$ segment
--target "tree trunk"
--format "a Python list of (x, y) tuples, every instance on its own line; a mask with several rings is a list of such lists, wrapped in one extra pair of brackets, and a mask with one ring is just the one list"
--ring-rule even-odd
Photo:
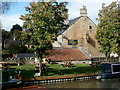
[(41, 76), (41, 73), (42, 69), (41, 71), (42, 64), (40, 60), (39, 65), (39, 76)]
[(120, 55), (118, 55), (118, 60), (120, 63)]
[[(42, 64), (40, 60), (36, 57), (36, 59), (35, 63), (39, 64), (38, 65), (39, 74), (37, 75), (41, 76), (41, 68)], [(39, 61), (39, 62), (38, 63), (38, 61)]]
[[(39, 76), (41, 76), (41, 73), (42, 69), (41, 71), (42, 64), (41, 59), (42, 61), (41, 57), (39, 57), (38, 53), (37, 52), (37, 51), (33, 53), (37, 56), (36, 57), (37, 61), (39, 61), (39, 67), (38, 65), (39, 69)], [(38, 51), (38, 52), (39, 52), (40, 51)]]
[(106, 62), (107, 62), (110, 56), (110, 53), (107, 53), (105, 54), (106, 58)]
[(105, 54), (106, 58), (105, 62), (108, 60), (107, 53)]

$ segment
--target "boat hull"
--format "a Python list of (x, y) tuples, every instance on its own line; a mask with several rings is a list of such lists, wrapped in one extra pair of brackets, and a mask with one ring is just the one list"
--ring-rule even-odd
[(112, 74), (106, 73), (102, 73), (99, 75), (101, 78), (102, 79), (109, 79), (120, 78), (120, 74)]
[(107, 79), (120, 78), (120, 62), (116, 63), (103, 63), (101, 66), (101, 72), (98, 76), (97, 78), (100, 79)]
[(15, 82), (16, 81), (12, 82), (3, 82), (1, 83), (2, 89), (6, 89), (15, 87), (19, 87), (22, 83), (22, 81), (20, 80), (17, 81)]

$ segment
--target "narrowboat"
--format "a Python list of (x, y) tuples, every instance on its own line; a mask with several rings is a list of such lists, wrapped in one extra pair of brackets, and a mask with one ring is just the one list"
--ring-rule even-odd
[(17, 78), (13, 79), (12, 79), (7, 82), (0, 82), (1, 85), (2, 83), (2, 86), (7, 85), (7, 86), (10, 85), (17, 85), (22, 83), (22, 80), (20, 79), (15, 79)]
[(97, 79), (107, 79), (120, 78), (120, 62), (118, 63), (103, 63), (101, 66), (101, 72), (97, 77)]
[(12, 78), (12, 76), (10, 76), (9, 80), (6, 82), (0, 82), (0, 86), (2, 86), (2, 89), (6, 89), (14, 87), (18, 87), (18, 86), (22, 85), (22, 79), (20, 78)]

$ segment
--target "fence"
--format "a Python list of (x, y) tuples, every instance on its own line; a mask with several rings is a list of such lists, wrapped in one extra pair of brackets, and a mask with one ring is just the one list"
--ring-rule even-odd
[(107, 60), (106, 61), (106, 57), (95, 57), (97, 58), (92, 58), (92, 60), (91, 65), (94, 66), (98, 66), (102, 64), (103, 63), (108, 63), (119, 62), (119, 57), (111, 57)]
[(13, 63), (26, 64), (34, 64), (34, 57), (26, 57), (22, 58), (18, 57), (19, 58), (13, 57), (15, 58), (9, 58), (3, 59), (4, 62)]

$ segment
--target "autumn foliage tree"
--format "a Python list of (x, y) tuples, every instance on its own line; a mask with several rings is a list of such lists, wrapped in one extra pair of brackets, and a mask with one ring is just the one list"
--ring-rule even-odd
[(23, 27), (28, 30), (30, 31), (30, 33), (24, 32), (23, 32), (22, 36), (22, 40), (26, 41), (27, 43), (29, 40), (29, 43), (33, 44), (33, 48), (35, 52), (35, 54), (37, 58), (37, 59), (42, 60), (45, 56), (46, 49), (47, 50), (52, 48), (52, 43), (57, 37), (57, 33), (61, 30), (65, 29), (66, 27), (66, 25), (64, 23), (65, 19), (67, 19), (67, 15), (68, 11), (66, 7), (67, 3), (68, 2), (59, 2), (61, 3), (55, 2), (32, 2), (31, 4), (30, 2), (30, 7), (27, 6), (26, 9), (27, 12), (29, 13), (25, 15), (26, 16), (21, 15), (21, 19), (25, 21)]
[(99, 21), (97, 33), (96, 38), (97, 39), (99, 44), (100, 44), (101, 50), (101, 52), (105, 53), (106, 57), (107, 60), (109, 58), (111, 53), (113, 52), (114, 53), (118, 53), (116, 54), (120, 55), (120, 16), (118, 10), (118, 6), (117, 2), (112, 2), (110, 5), (106, 6), (105, 7), (105, 3), (104, 5), (103, 3), (102, 10), (100, 10), (98, 16), (99, 16), (98, 21)]

